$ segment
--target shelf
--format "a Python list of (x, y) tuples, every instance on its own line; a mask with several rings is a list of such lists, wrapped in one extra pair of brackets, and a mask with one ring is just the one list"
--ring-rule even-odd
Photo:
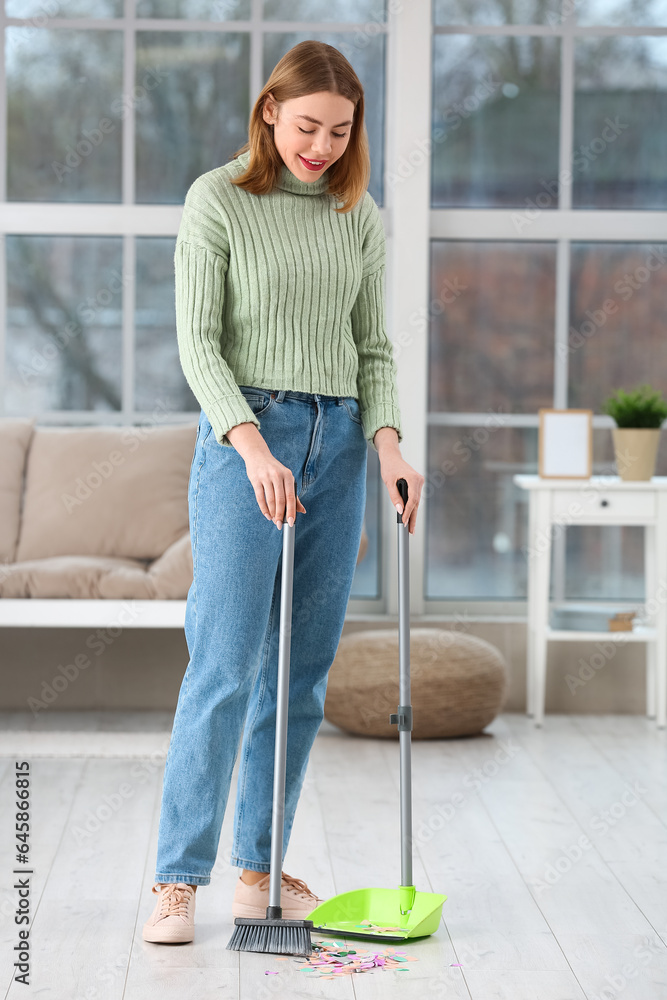
[(524, 489), (552, 490), (569, 489), (595, 489), (621, 491), (638, 489), (643, 490), (667, 490), (667, 476), (654, 476), (649, 480), (622, 480), (616, 476), (603, 476), (595, 475), (589, 478), (543, 478), (535, 474), (514, 474), (513, 479), (514, 483)]
[(547, 628), (544, 633), (547, 640), (582, 641), (599, 641), (608, 640), (624, 642), (640, 642), (655, 641), (658, 631), (654, 628), (637, 628), (632, 631), (619, 632), (603, 631), (589, 631), (570, 629), (566, 630)]

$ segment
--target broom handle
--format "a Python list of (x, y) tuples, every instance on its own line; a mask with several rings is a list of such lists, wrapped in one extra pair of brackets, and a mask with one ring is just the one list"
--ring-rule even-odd
[[(410, 603), (409, 580), (409, 528), (402, 523), (402, 514), (397, 513), (398, 554), (399, 646), (399, 713), (407, 716), (402, 727), (399, 720), (400, 778), (401, 882), (402, 886), (413, 886), (412, 863), (412, 794), (411, 771), (411, 737), (412, 723), (410, 669)], [(408, 497), (408, 483), (402, 478), (397, 481), (405, 513)]]
[[(295, 519), (291, 527), (286, 519), (283, 525), (283, 543), (281, 585), (281, 598), (276, 713), (271, 848), (268, 916), (281, 919), (282, 913), (280, 904), (281, 894), (284, 829), (285, 784), (289, 688), (293, 577)], [(294, 481), (295, 494), (298, 484)]]

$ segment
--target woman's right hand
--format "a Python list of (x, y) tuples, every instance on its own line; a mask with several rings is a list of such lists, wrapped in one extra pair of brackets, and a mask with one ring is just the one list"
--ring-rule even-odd
[(307, 513), (294, 491), (295, 481), (291, 470), (276, 459), (267, 447), (264, 451), (252, 451), (245, 459), (247, 473), (254, 490), (260, 510), (268, 519), (273, 520), (280, 531), (284, 520), (293, 525), (297, 511)]
[(297, 510), (306, 514), (305, 509), (294, 493), (294, 477), (290, 469), (278, 461), (273, 455), (256, 425), (250, 421), (237, 424), (227, 432), (227, 438), (245, 461), (247, 474), (255, 493), (261, 512), (280, 529), (284, 520), (292, 518), (293, 525)]

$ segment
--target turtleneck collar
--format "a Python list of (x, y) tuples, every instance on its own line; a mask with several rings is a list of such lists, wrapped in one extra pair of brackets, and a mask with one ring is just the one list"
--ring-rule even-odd
[[(287, 166), (283, 163), (279, 177), (276, 185), (283, 190), (296, 194), (303, 195), (320, 195), (325, 193), (328, 185), (328, 179), (326, 175), (326, 171), (314, 180), (309, 182), (302, 180), (292, 173)], [(237, 160), (242, 163), (243, 167), (246, 168), (250, 157), (250, 151), (248, 150), (238, 156)]]

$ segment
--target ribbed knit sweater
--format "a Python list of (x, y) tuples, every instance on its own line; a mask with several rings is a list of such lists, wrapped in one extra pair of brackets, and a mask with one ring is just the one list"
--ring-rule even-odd
[(180, 360), (187, 382), (209, 420), (218, 443), (232, 447), (225, 432), (246, 420), (262, 427), (238, 387), (244, 385), (358, 398), (364, 434), (369, 443), (380, 426), (393, 426), (402, 440), (395, 363), (385, 328), (384, 289), (386, 249), (384, 231), (378, 208), (368, 191), (349, 213), (335, 213), (335, 197), (326, 193), (326, 172), (311, 183), (298, 179), (284, 164), (278, 185), (266, 195), (256, 196), (228, 182), (247, 167), (250, 151), (196, 178), (187, 191), (174, 254), (177, 338)]

